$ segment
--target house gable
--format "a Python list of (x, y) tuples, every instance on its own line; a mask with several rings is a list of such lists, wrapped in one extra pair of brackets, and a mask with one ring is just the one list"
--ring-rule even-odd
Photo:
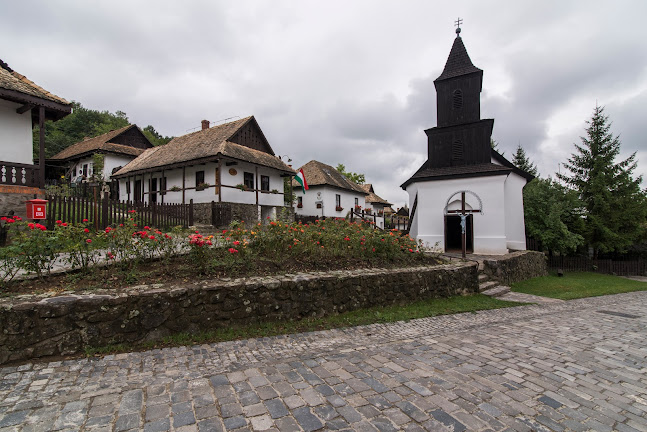
[(152, 148), (153, 146), (143, 133), (139, 129), (139, 128), (134, 125), (123, 132), (115, 136), (107, 141), (108, 142), (122, 145), (135, 148), (141, 149), (145, 149)]
[(273, 155), (274, 155), (274, 152), (255, 119), (251, 116), (250, 120), (228, 139), (228, 141), (247, 147)]

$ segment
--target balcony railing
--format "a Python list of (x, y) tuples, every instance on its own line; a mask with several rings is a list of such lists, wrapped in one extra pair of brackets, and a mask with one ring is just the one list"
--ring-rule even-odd
[(0, 161), (0, 184), (8, 185), (21, 186), (39, 187), (39, 170), (38, 166), (11, 162)]

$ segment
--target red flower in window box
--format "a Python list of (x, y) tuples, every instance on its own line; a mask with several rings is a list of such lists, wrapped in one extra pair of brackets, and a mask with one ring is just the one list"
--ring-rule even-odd
[(303, 208), (303, 204), (302, 203), (298, 203), (297, 206), (297, 208)]
[(343, 211), (343, 207), (339, 206), (336, 206), (336, 211)]

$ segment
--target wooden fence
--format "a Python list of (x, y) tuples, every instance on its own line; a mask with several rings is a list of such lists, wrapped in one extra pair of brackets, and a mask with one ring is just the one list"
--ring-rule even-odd
[(642, 259), (630, 260), (619, 260), (601, 259), (595, 260), (585, 257), (575, 257), (553, 256), (548, 259), (548, 267), (553, 270), (560, 269), (566, 272), (571, 271), (586, 271), (609, 274), (626, 275), (643, 275), (647, 274), (647, 261)]
[(188, 204), (176, 204), (138, 203), (113, 200), (106, 198), (91, 199), (80, 197), (69, 197), (53, 195), (48, 197), (46, 226), (50, 229), (54, 228), (57, 220), (69, 223), (79, 223), (86, 219), (94, 225), (95, 229), (104, 229), (109, 226), (114, 226), (122, 223), (131, 216), (132, 211), (136, 212), (139, 223), (165, 229), (177, 226), (187, 227), (193, 224), (193, 200)]

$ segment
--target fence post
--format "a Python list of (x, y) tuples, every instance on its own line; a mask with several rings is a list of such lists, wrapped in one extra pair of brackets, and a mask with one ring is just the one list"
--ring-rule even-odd
[(193, 211), (193, 199), (190, 199), (189, 206), (189, 213), (188, 217), (189, 221), (188, 222), (189, 226), (193, 226), (194, 225), (193, 218), (194, 218)]
[(109, 202), (108, 193), (106, 192), (102, 192), (101, 207), (101, 220), (100, 225), (101, 229), (105, 229), (109, 224), (109, 208), (108, 206)]

